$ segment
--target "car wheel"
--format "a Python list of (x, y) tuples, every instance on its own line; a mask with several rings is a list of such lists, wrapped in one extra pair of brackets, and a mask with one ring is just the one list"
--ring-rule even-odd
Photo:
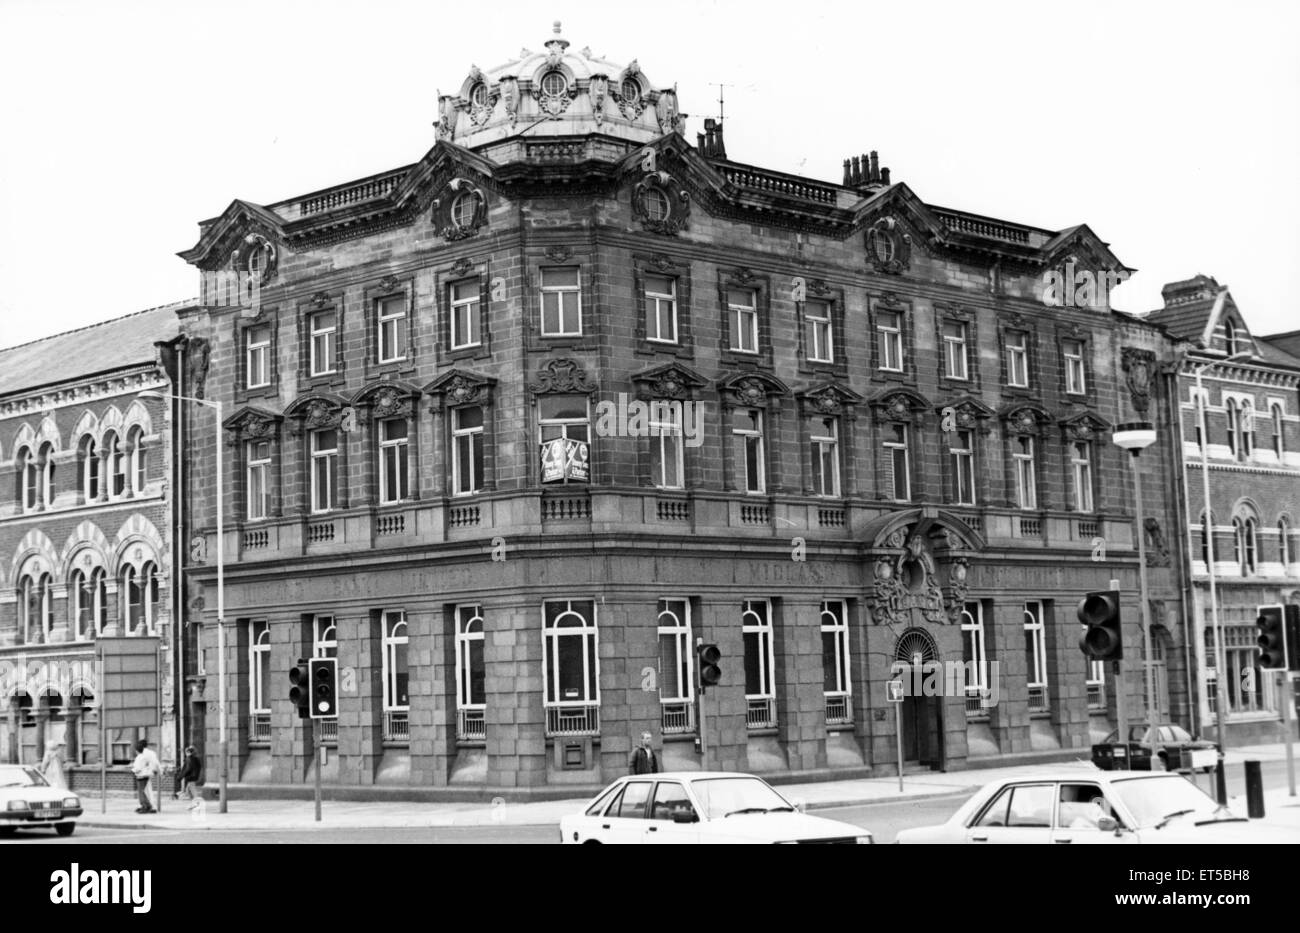
[(589, 839), (582, 844), (589, 845), (597, 845), (602, 844), (600, 840), (594, 839)]
[(56, 823), (54, 827), (57, 834), (62, 837), (66, 837), (72, 835), (75, 829), (75, 823), (71, 822)]

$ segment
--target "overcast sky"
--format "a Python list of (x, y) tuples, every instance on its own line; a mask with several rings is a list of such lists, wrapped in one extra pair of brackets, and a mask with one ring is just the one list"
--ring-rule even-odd
[(1300, 240), (1300, 6), (1293, 2), (821, 2), (483, 2), (213, 2), (0, 0), (0, 347), (198, 294), (198, 275), (174, 254), (196, 242), (198, 221), (218, 214), (236, 197), (268, 203), (416, 161), (433, 145), (437, 90), (457, 90), (472, 63), (486, 69), (547, 42), (555, 18), (572, 44), (624, 64), (634, 58), (657, 87), (677, 85), (690, 139), (717, 110), (718, 82), (726, 87), (726, 141), (731, 159), (839, 182), (843, 157), (877, 148), (883, 164), (927, 202), (1054, 229), (1086, 221), (1137, 274), (1115, 293), (1115, 306), (1132, 312), (1157, 308), (1162, 284), (1200, 272), (1227, 284), (1257, 335), (1300, 328), (1296, 290)]

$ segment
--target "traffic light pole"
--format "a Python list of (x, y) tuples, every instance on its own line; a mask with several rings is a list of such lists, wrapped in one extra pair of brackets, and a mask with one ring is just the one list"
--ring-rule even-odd
[[(1126, 685), (1123, 667), (1121, 660), (1112, 661), (1116, 685), (1116, 700), (1117, 722), (1119, 733), (1119, 743), (1125, 750), (1124, 770), (1130, 770), (1130, 751), (1128, 741), (1128, 724), (1125, 697)], [(1113, 766), (1118, 770), (1118, 765), (1112, 761)]]
[(702, 770), (708, 771), (708, 754), (705, 703), (705, 695), (706, 689), (702, 681), (701, 668), (699, 661), (699, 649), (704, 643), (703, 637), (697, 637), (696, 647), (697, 651), (696, 675), (697, 681), (697, 693), (699, 709), (699, 732), (702, 760)]
[(1285, 739), (1286, 756), (1289, 794), (1292, 798), (1297, 796), (1295, 765), (1292, 731), (1291, 714), (1294, 703), (1294, 683), (1290, 672), (1283, 670), (1281, 674), (1281, 688), (1282, 722)]
[(311, 723), (312, 743), (312, 752), (315, 765), (314, 770), (314, 793), (315, 821), (320, 822), (322, 818), (321, 809), (321, 773), (323, 762), (321, 753), (324, 747), (319, 740), (319, 731), (317, 724), (321, 721), (312, 719)]

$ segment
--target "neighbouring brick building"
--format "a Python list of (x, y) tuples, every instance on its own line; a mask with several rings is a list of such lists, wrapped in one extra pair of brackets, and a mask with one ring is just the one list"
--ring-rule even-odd
[[(944, 769), (1025, 754), (1076, 754), (1114, 726), (1114, 681), (1080, 654), (1075, 606), (1082, 594), (1121, 581), (1128, 645), (1140, 645), (1131, 471), (1108, 431), (1161, 403), (1153, 359), (1169, 359), (1173, 342), (1161, 328), (1110, 310), (1101, 294), (1081, 288), (1064, 307), (1044, 303), (1045, 272), (1100, 279), (1126, 268), (1085, 225), (1051, 231), (928, 204), (869, 155), (847, 161), (839, 185), (732, 161), (715, 121), (690, 145), (675, 94), (640, 70), (573, 51), (557, 32), (543, 49), (488, 71), (473, 70), (441, 101), (436, 145), (414, 165), (266, 206), (235, 200), (182, 255), (203, 274), (203, 306), (181, 313), (188, 341), (185, 390), (224, 404), (226, 438), (218, 451), (188, 410), (186, 495), (193, 715), (215, 749), (215, 456), (223, 457), (232, 776), (247, 783), (309, 780), (311, 732), (289, 703), (287, 672), (302, 655), (337, 655), (342, 695), (338, 719), (321, 723), (327, 782), (494, 788), (597, 784), (624, 772), (636, 735), (651, 730), (669, 768), (700, 768), (699, 711), (706, 715), (709, 765), (781, 775), (894, 769), (895, 723), (884, 689), (895, 661), (974, 662), (997, 701), (986, 709), (975, 690), (903, 701), (906, 758)], [(1175, 471), (1170, 423), (1144, 459), (1153, 544), (1178, 515), (1161, 476)], [(695, 639), (719, 644), (724, 678), (700, 703), (693, 688)], [(1168, 552), (1153, 547), (1152, 598), (1177, 620), (1182, 610)], [(1169, 678), (1172, 708), (1189, 706), (1182, 676)]]
[[(175, 762), (178, 724), (173, 693), (174, 635), (171, 470), (172, 449), (165, 401), (139, 397), (142, 391), (170, 392), (171, 345), (178, 332), (177, 305), (156, 308), (0, 351), (0, 618), (0, 760), (39, 765), (47, 745), (62, 740), (73, 787), (98, 788), (101, 754), (114, 769), (113, 784), (130, 786), (129, 764), (136, 738), (148, 736), (166, 765)], [(158, 703), (162, 726), (139, 731), (112, 729), (106, 737), (100, 731), (96, 642), (101, 636), (158, 636), (165, 674)]]
[[(1295, 525), (1300, 516), (1300, 361), (1291, 335), (1253, 338), (1227, 287), (1204, 275), (1164, 287), (1164, 306), (1146, 317), (1189, 345), (1177, 367), (1176, 417), (1183, 463), (1179, 493), (1186, 514), (1184, 550), (1195, 669), (1201, 672), (1196, 718), (1203, 733), (1216, 736), (1217, 696), (1227, 691), (1227, 742), (1274, 741), (1280, 737), (1281, 687), (1259, 671), (1255, 622), (1260, 605), (1300, 602), (1300, 542)], [(1223, 658), (1218, 657), (1210, 595), (1211, 549), (1220, 626), (1223, 633)], [(1204, 408), (1206, 455), (1202, 464), (1202, 434), (1196, 374), (1199, 369)], [(1206, 479), (1212, 518), (1206, 520)], [(1215, 676), (1220, 660), (1226, 667), (1226, 677)]]

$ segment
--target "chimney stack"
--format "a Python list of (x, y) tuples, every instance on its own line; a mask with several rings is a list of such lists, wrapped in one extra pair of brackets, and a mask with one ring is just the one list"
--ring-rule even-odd
[(844, 176), (844, 186), (860, 189), (871, 189), (890, 185), (890, 171), (887, 167), (881, 168), (878, 152), (873, 150), (868, 154), (856, 155), (843, 160)]

